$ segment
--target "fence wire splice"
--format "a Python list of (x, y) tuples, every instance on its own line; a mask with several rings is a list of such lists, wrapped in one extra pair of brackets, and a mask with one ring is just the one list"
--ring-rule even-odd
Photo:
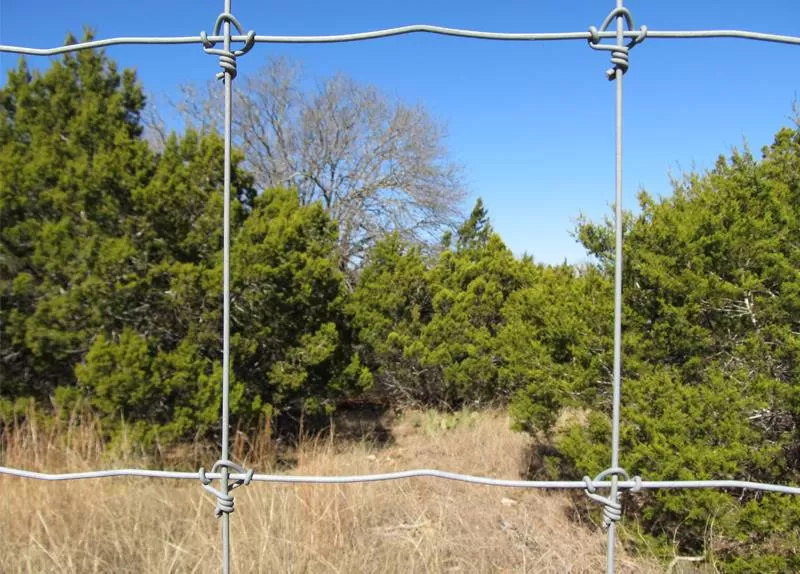
[[(198, 476), (205, 490), (215, 496), (217, 500), (216, 513), (217, 517), (234, 512), (234, 500), (229, 492), (240, 486), (246, 486), (251, 482), (254, 474), (254, 470), (245, 471), (241, 466), (230, 461), (220, 461), (215, 463), (209, 476), (201, 466), (198, 472)], [(227, 478), (229, 482), (227, 492), (216, 489), (210, 485), (218, 471), (223, 467), (227, 468), (229, 472)], [(234, 478), (230, 470), (232, 470), (242, 476), (242, 478)], [(223, 479), (223, 475), (219, 474), (216, 478)]]
[[(349, 34), (305, 36), (257, 35), (251, 30), (246, 33), (231, 12), (231, 0), (224, 0), (223, 12), (217, 17), (212, 35), (161, 37), (118, 37), (77, 43), (51, 48), (0, 45), (0, 52), (37, 56), (53, 56), (77, 51), (123, 45), (162, 45), (201, 44), (205, 53), (218, 56), (221, 69), (215, 76), (223, 82), (224, 100), (223, 319), (221, 441), (221, 457), (208, 473), (202, 467), (196, 472), (186, 472), (140, 469), (120, 469), (67, 473), (47, 473), (0, 466), (0, 475), (47, 481), (84, 480), (117, 477), (140, 477), (166, 479), (199, 480), (203, 488), (216, 498), (215, 516), (221, 518), (222, 572), (230, 573), (230, 515), (234, 510), (233, 489), (256, 482), (295, 484), (354, 484), (427, 477), (495, 487), (553, 489), (583, 489), (588, 498), (603, 505), (604, 525), (608, 530), (607, 573), (614, 574), (615, 526), (624, 513), (619, 497), (622, 490), (634, 493), (647, 489), (737, 489), (800, 495), (800, 487), (738, 480), (697, 480), (647, 481), (638, 476), (631, 477), (619, 464), (620, 445), (622, 276), (623, 260), (622, 182), (623, 76), (628, 71), (630, 50), (647, 39), (735, 38), (800, 46), (800, 37), (740, 30), (653, 31), (644, 26), (635, 31), (631, 12), (619, 0), (598, 28), (591, 26), (584, 32), (536, 33), (503, 33), (425, 25), (413, 25)], [(257, 474), (229, 460), (230, 295), (230, 221), (232, 82), (237, 74), (237, 58), (249, 52), (257, 43), (316, 44), (364, 41), (416, 33), (499, 41), (549, 41), (586, 40), (592, 49), (611, 52), (612, 68), (605, 73), (616, 86), (615, 181), (615, 295), (611, 465), (593, 479), (585, 475), (581, 481), (536, 481), (497, 479), (430, 469), (422, 469), (354, 476), (314, 476)], [(608, 497), (598, 494), (597, 489), (609, 489)], [(231, 49), (234, 42), (244, 44), (240, 49)], [(214, 480), (220, 481), (219, 490), (211, 485)], [(603, 44), (603, 39), (613, 39), (615, 43)], [(615, 21), (616, 30), (608, 30)], [(232, 26), (239, 34), (231, 34)]]

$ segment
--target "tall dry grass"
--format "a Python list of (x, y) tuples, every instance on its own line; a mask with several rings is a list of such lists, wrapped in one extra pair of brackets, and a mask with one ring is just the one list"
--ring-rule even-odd
[[(427, 479), (415, 479), (382, 483), (329, 486), (253, 484), (236, 491), (236, 510), (232, 516), (233, 564), (235, 572), (340, 573), (488, 572), (573, 573), (603, 571), (605, 563), (604, 534), (591, 525), (574, 523), (569, 498), (564, 494), (493, 488)], [(114, 479), (49, 483), (0, 476), (0, 572), (116, 572), (219, 572), (220, 559), (219, 525), (213, 516), (213, 504), (198, 483), (147, 479)], [(518, 479), (527, 464), (528, 437), (510, 431), (504, 414), (486, 413), (448, 417), (411, 411), (392, 423), (392, 441), (384, 446), (368, 441), (340, 441), (330, 437), (304, 441), (293, 453), (297, 465), (285, 472), (308, 474), (354, 474), (424, 467)], [(56, 471), (149, 465), (155, 462), (135, 454), (129, 444), (110, 455), (95, 422), (89, 419), (77, 419), (46, 429), (33, 423), (22, 425), (3, 437), (2, 465)], [(235, 449), (258, 472), (281, 471), (267, 441), (248, 442), (240, 435)], [(214, 460), (214, 454), (196, 446), (160, 459), (187, 468), (199, 456), (207, 466)], [(661, 571), (652, 561), (629, 556), (619, 549), (618, 572), (645, 573)]]

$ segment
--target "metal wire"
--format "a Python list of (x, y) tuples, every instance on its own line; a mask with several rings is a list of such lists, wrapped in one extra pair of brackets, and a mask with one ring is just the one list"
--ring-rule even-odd
[[(410, 34), (421, 33), (482, 40), (505, 41), (542, 41), (589, 40), (593, 37), (591, 32), (535, 33), (507, 33), (451, 28), (420, 24), (356, 33), (333, 35), (255, 35), (251, 41), (255, 43), (298, 44), (316, 44), (364, 41)], [(209, 41), (216, 43), (224, 41), (224, 37), (218, 35), (204, 36), (197, 35), (173, 37), (119, 37), (89, 41), (51, 48), (34, 48), (10, 45), (0, 45), (0, 52), (37, 56), (53, 56), (76, 51), (122, 45), (169, 45), (202, 44)], [(661, 31), (648, 30), (647, 37), (654, 39), (700, 39), (719, 38), (742, 39), (796, 45), (800, 45), (800, 36), (774, 34), (740, 30), (707, 30)], [(249, 35), (231, 35), (231, 42), (248, 43)], [(599, 32), (600, 39), (616, 38), (616, 32)], [(623, 37), (633, 39), (640, 34), (635, 31), (624, 31)]]
[[(254, 482), (285, 484), (314, 484), (323, 485), (368, 483), (419, 478), (435, 478), (477, 485), (494, 487), (554, 490), (587, 489), (586, 479), (578, 481), (533, 481), (491, 478), (432, 469), (417, 469), (376, 474), (323, 476), (317, 475), (251, 474), (249, 481)], [(203, 477), (209, 480), (219, 480), (223, 475), (219, 472), (195, 472), (168, 471), (144, 469), (116, 469), (67, 473), (47, 473), (0, 466), (0, 475), (45, 481), (69, 481), (124, 477), (133, 478), (150, 478), (172, 480), (197, 480)], [(618, 488), (632, 490), (689, 489), (717, 489), (746, 490), (800, 495), (800, 486), (794, 486), (739, 480), (646, 481), (635, 477), (629, 480), (618, 480)], [(595, 489), (611, 488), (611, 480), (589, 480)], [(247, 480), (249, 473), (233, 472), (229, 474), (229, 480), (242, 481)]]
[[(211, 473), (206, 473), (202, 466), (198, 472), (198, 476), (205, 490), (215, 496), (217, 500), (216, 513), (217, 517), (221, 517), (224, 514), (231, 514), (234, 510), (234, 500), (230, 493), (231, 490), (240, 486), (245, 486), (251, 482), (254, 471), (252, 470), (246, 471), (240, 466), (232, 462), (220, 460), (215, 463)], [(217, 490), (210, 485), (216, 472), (219, 468), (223, 468), (228, 472), (219, 475), (220, 480), (224, 481), (229, 487), (227, 491)], [(228, 477), (231, 469), (245, 477), (237, 480), (232, 483), (228, 483)]]
[[(121, 37), (88, 41), (52, 48), (40, 49), (21, 46), (0, 45), (0, 52), (37, 56), (51, 56), (83, 50), (122, 45), (171, 45), (200, 43), (206, 53), (218, 56), (222, 71), (216, 76), (224, 81), (224, 106), (223, 321), (221, 439), (221, 457), (207, 474), (202, 467), (197, 473), (140, 469), (123, 469), (55, 474), (0, 467), (0, 475), (47, 481), (82, 480), (116, 477), (142, 477), (168, 479), (199, 480), (204, 489), (216, 497), (216, 515), (220, 517), (223, 549), (222, 570), (226, 574), (230, 573), (230, 515), (234, 510), (233, 489), (255, 482), (299, 484), (354, 484), (427, 477), (495, 487), (554, 489), (583, 489), (589, 498), (604, 506), (604, 525), (608, 528), (607, 573), (614, 574), (616, 522), (622, 517), (620, 490), (636, 492), (645, 489), (737, 489), (800, 495), (800, 487), (738, 480), (646, 481), (637, 476), (631, 478), (619, 464), (619, 451), (621, 388), (621, 341), (623, 248), (622, 217), (622, 181), (623, 75), (629, 69), (629, 51), (646, 38), (659, 39), (732, 38), (800, 45), (800, 37), (738, 30), (652, 31), (643, 26), (635, 31), (631, 14), (619, 0), (598, 29), (593, 26), (585, 32), (546, 33), (509, 33), (469, 30), (427, 25), (414, 25), (350, 34), (311, 36), (260, 36), (251, 31), (246, 34), (231, 12), (231, 0), (224, 0), (224, 10), (217, 18), (212, 35), (172, 37)], [(230, 217), (232, 82), (237, 72), (236, 58), (247, 53), (257, 43), (312, 44), (363, 41), (415, 33), (422, 33), (494, 41), (545, 41), (586, 40), (593, 49), (611, 52), (612, 67), (606, 74), (616, 85), (615, 212), (615, 288), (611, 466), (592, 479), (585, 475), (582, 481), (533, 481), (498, 479), (427, 469), (349, 476), (311, 476), (255, 474), (253, 470), (246, 470), (229, 460), (230, 310)], [(232, 50), (232, 42), (243, 42), (243, 49)], [(609, 489), (608, 497), (597, 494), (597, 489)], [(615, 44), (601, 44), (605, 38), (614, 38)], [(210, 486), (213, 480), (220, 480), (220, 489)], [(616, 31), (607, 30), (616, 21)], [(231, 26), (240, 34), (232, 36)], [(214, 47), (220, 42), (224, 43), (222, 49)]]
[[(607, 574), (613, 574), (615, 567), (615, 545), (616, 523), (622, 515), (618, 497), (618, 481), (621, 395), (622, 285), (623, 255), (623, 220), (622, 199), (623, 150), (622, 146), (623, 128), (623, 77), (628, 68), (627, 50), (622, 52), (624, 39), (623, 35), (624, 25), (623, 0), (617, 0), (616, 20), (617, 30), (617, 49), (612, 52), (612, 63), (615, 63), (616, 104), (615, 196), (615, 282), (613, 374), (612, 431), (611, 458), (610, 471), (612, 482), (608, 501), (604, 504), (605, 522), (608, 529), (607, 544)], [(633, 27), (632, 18), (628, 14), (627, 19), (629, 26)]]
[[(223, 335), (221, 433), (221, 459), (214, 465), (214, 469), (221, 468), (220, 491), (209, 487), (201, 467), (200, 474), (204, 487), (217, 497), (217, 516), (222, 518), (221, 527), (223, 552), (222, 557), (222, 569), (224, 574), (230, 574), (230, 515), (234, 509), (234, 499), (229, 493), (234, 487), (229, 482), (229, 471), (234, 464), (229, 460), (229, 433), (230, 337), (230, 221), (232, 114), (232, 82), (236, 75), (237, 67), (236, 58), (250, 50), (253, 45), (254, 32), (249, 33), (244, 48), (235, 52), (231, 50), (231, 24), (241, 33), (242, 28), (231, 12), (231, 0), (224, 0), (224, 12), (218, 16), (215, 25), (215, 34), (219, 33), (221, 26), (224, 37), (222, 50), (213, 49), (213, 41), (207, 41), (205, 33), (201, 33), (205, 52), (219, 55), (219, 64), (224, 70), (216, 77), (224, 81), (224, 124), (223, 237)], [(246, 478), (235, 486), (248, 484), (253, 473), (249, 472)], [(235, 466), (238, 471), (242, 467)]]

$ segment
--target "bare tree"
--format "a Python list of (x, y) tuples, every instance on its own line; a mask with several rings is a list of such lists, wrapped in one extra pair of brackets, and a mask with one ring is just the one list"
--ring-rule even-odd
[(142, 122), (144, 126), (143, 136), (153, 151), (159, 153), (163, 151), (168, 140), (169, 135), (166, 122), (161, 113), (157, 101), (157, 96), (153, 93), (146, 93), (146, 105), (142, 113)]
[[(410, 239), (430, 244), (461, 215), (460, 208), (465, 195), (459, 166), (448, 158), (443, 127), (433, 120), (422, 106), (411, 106), (389, 98), (373, 87), (359, 84), (341, 74), (324, 80), (304, 91), (300, 67), (294, 62), (278, 59), (269, 61), (259, 72), (237, 83), (235, 95), (235, 143), (246, 153), (246, 165), (255, 175), (260, 187), (291, 186), (297, 189), (300, 201), (305, 204), (320, 201), (339, 225), (342, 268), (356, 269), (367, 249), (384, 234), (395, 231)], [(199, 90), (196, 86), (184, 86), (184, 99), (178, 106), (187, 124), (203, 129), (218, 129), (221, 122), (218, 85)]]

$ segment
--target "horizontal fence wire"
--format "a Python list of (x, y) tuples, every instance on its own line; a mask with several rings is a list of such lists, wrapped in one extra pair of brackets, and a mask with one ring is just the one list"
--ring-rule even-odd
[[(357, 475), (323, 476), (315, 475), (254, 474), (249, 478), (253, 482), (293, 484), (350, 484), (380, 482), (417, 478), (434, 478), (493, 487), (565, 490), (587, 488), (587, 481), (538, 481), (499, 479), (431, 469), (417, 469), (394, 472)], [(0, 475), (47, 481), (65, 481), (123, 477), (193, 480), (201, 478), (199, 472), (188, 472), (142, 469), (116, 469), (68, 473), (50, 473), (30, 471), (0, 466)], [(618, 486), (623, 489), (635, 490), (680, 489), (738, 489), (800, 495), (800, 487), (738, 480), (674, 480), (654, 481), (634, 480), (618, 480)], [(229, 473), (229, 480), (247, 480), (247, 473)], [(611, 481), (590, 481), (595, 488), (610, 488)], [(206, 472), (205, 478), (215, 480), (222, 478), (222, 473)]]
[[(254, 43), (277, 44), (320, 44), (354, 42), (421, 33), (482, 40), (505, 41), (539, 41), (590, 40), (593, 34), (589, 31), (554, 33), (506, 33), (452, 28), (420, 24), (356, 33), (333, 35), (255, 35)], [(88, 41), (51, 48), (35, 48), (0, 44), (0, 52), (39, 56), (52, 56), (76, 51), (122, 45), (163, 45), (202, 44), (204, 39), (200, 35), (168, 37), (120, 37)], [(702, 30), (668, 31), (646, 30), (647, 39), (716, 39), (723, 38), (752, 40), (795, 45), (800, 45), (800, 36), (784, 35), (741, 30)], [(247, 35), (231, 35), (231, 42), (244, 42), (249, 39)], [(598, 33), (600, 39), (615, 38), (616, 32), (606, 31)], [(208, 35), (205, 40), (213, 42), (224, 42), (224, 36)], [(641, 33), (637, 31), (625, 31), (622, 35), (626, 38), (636, 38)]]

